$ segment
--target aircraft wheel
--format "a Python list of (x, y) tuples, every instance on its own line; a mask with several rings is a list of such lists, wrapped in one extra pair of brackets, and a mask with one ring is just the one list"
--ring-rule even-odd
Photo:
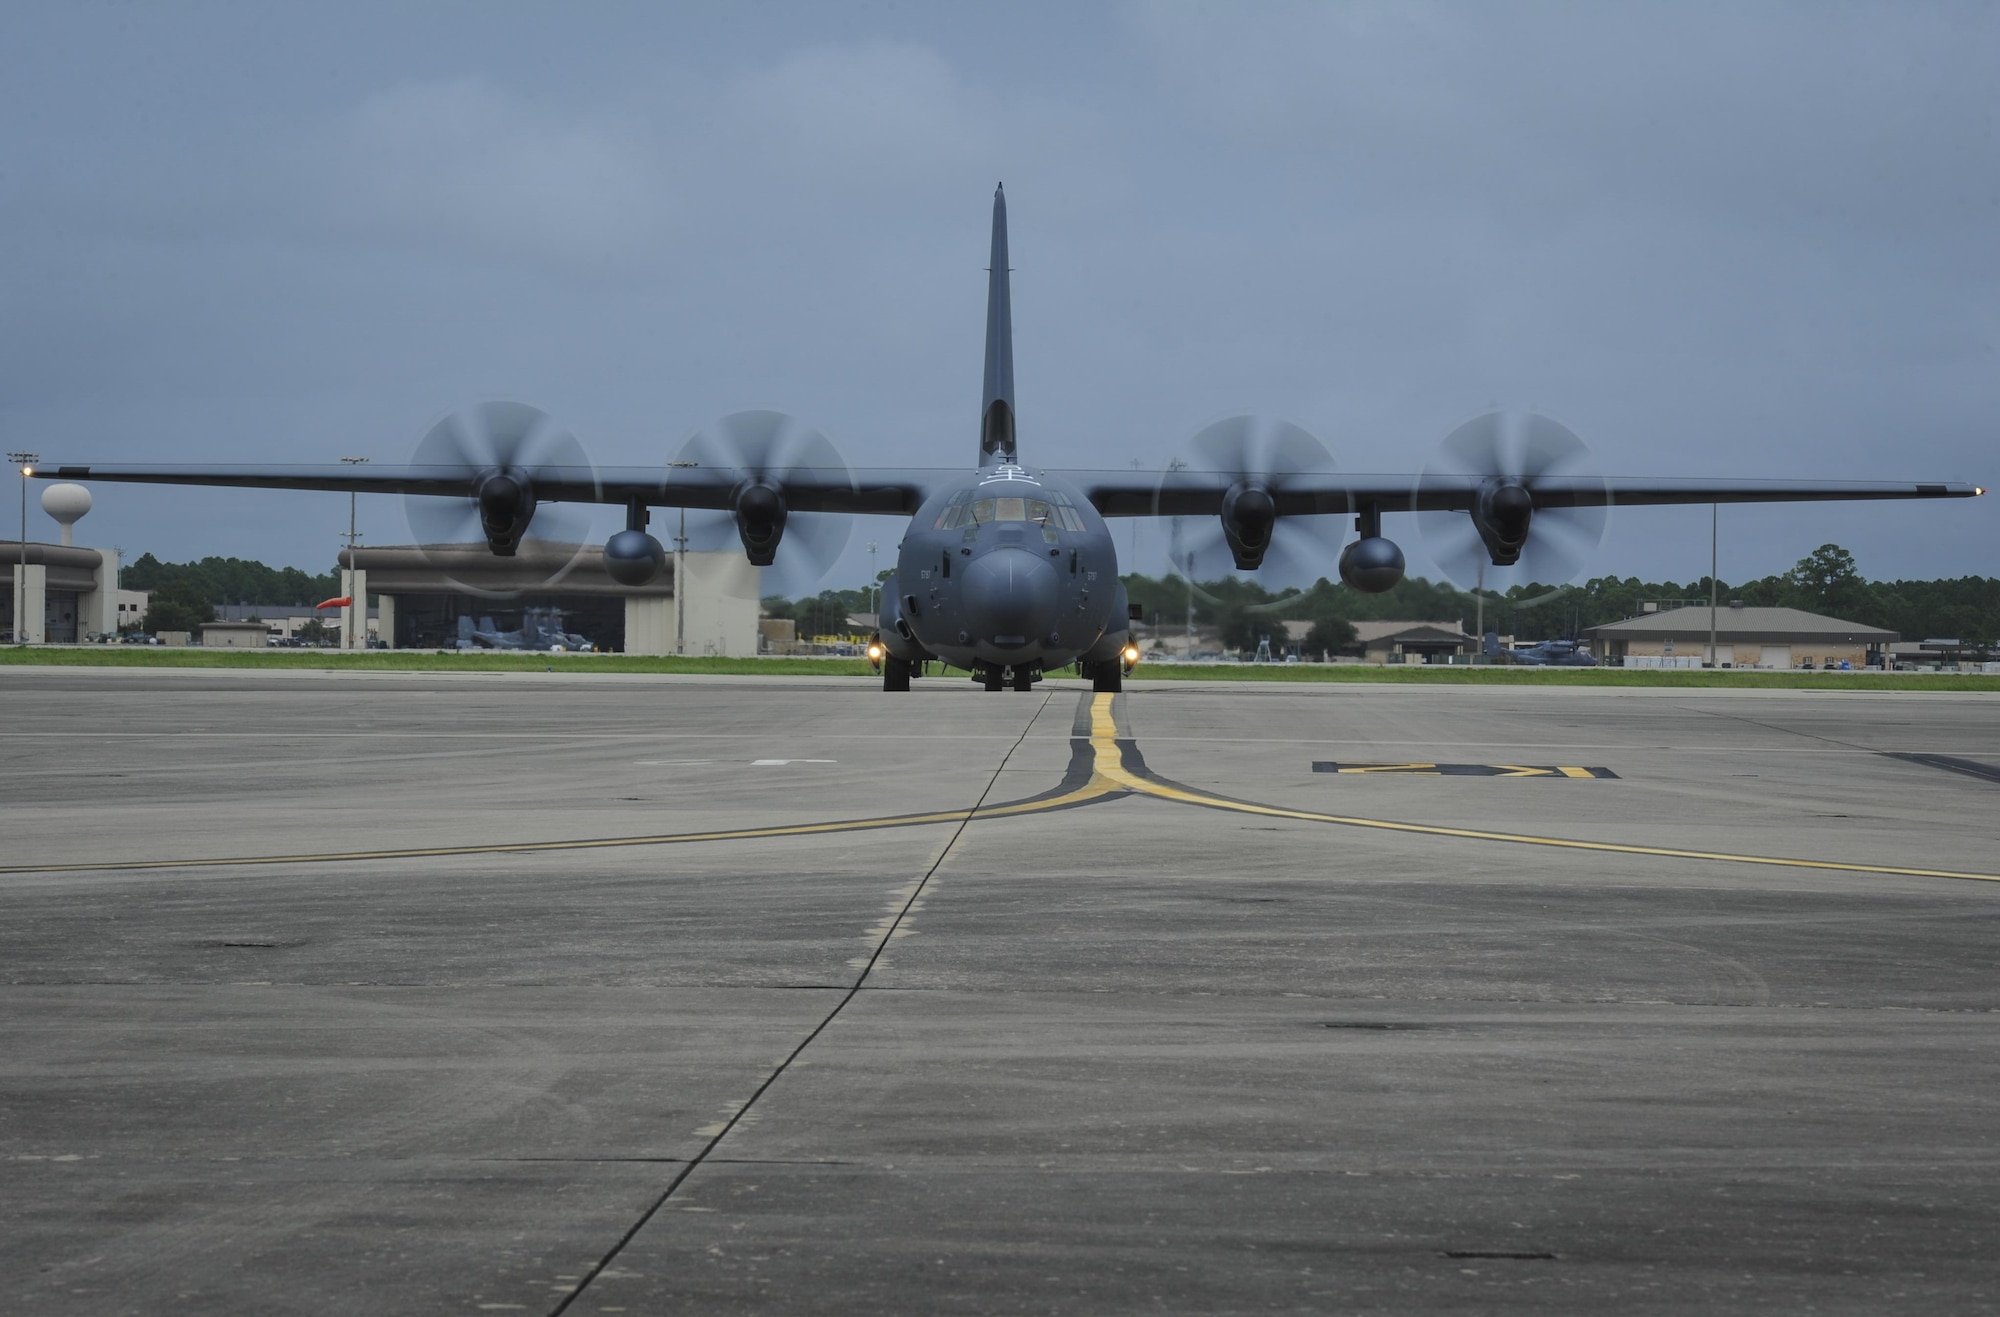
[(1123, 673), (1116, 661), (1093, 665), (1092, 678), (1092, 688), (1094, 692), (1107, 693), (1118, 693), (1122, 691), (1122, 681)]
[(884, 657), (882, 673), (884, 691), (909, 691), (911, 687), (912, 666), (910, 662), (891, 656)]
[(1033, 668), (1025, 667), (1016, 667), (1012, 672), (1012, 688), (1017, 691), (1031, 691), (1034, 678)]
[(994, 667), (983, 670), (980, 676), (984, 689), (988, 691), (998, 691), (1004, 689), (1004, 671), (998, 667)]

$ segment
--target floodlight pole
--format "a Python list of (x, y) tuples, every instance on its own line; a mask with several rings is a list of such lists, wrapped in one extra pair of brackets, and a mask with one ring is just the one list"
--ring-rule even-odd
[(1719, 504), (1712, 504), (1710, 602), (1710, 628), (1708, 658), (1708, 664), (1711, 669), (1717, 668), (1717, 610), (1719, 550)]
[(24, 451), (7, 453), (8, 462), (19, 465), (21, 479), (20, 568), (14, 593), (14, 641), (20, 644), (23, 634), (22, 620), (23, 603), (26, 592), (27, 558), (27, 482), (33, 471), (33, 464), (40, 460), (40, 453)]
[[(1131, 536), (1131, 547), (1130, 570), (1136, 571), (1138, 558), (1136, 542), (1137, 538), (1138, 518), (1134, 518), (1130, 520)], [(1135, 473), (1141, 469), (1142, 465), (1139, 458), (1130, 459), (1130, 464)]]
[[(357, 526), (357, 491), (350, 489), (350, 527), (347, 534), (348, 556), (348, 573), (347, 584), (350, 596), (349, 617), (358, 620), (343, 633), (342, 647), (346, 649), (365, 649), (366, 619), (365, 592), (359, 601), (352, 599), (355, 564), (354, 556), (358, 541)], [(353, 467), (368, 463), (371, 458), (364, 456), (342, 456), (338, 460)], [(356, 645), (354, 631), (360, 634), (363, 643)]]
[(1483, 617), (1484, 607), (1483, 584), (1483, 572), (1486, 559), (1482, 556), (1476, 560), (1476, 624), (1478, 637), (1474, 660), (1475, 665), (1481, 663), (1486, 656), (1483, 647), (1484, 630)]
[(879, 580), (876, 567), (876, 556), (878, 549), (878, 541), (870, 540), (867, 546), (871, 561), (869, 586), (870, 592), (870, 610), (877, 618), (877, 625), (879, 631)]
[(684, 623), (685, 611), (684, 592), (685, 588), (686, 534), (686, 510), (683, 506), (679, 511), (679, 526), (675, 541), (674, 597), (675, 603), (675, 654), (680, 655), (685, 653)]

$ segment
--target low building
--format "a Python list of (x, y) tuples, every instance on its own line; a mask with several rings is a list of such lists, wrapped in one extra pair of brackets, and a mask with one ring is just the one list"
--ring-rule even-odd
[[(272, 635), (286, 642), (296, 642), (310, 623), (319, 622), (333, 634), (338, 634), (339, 616), (332, 610), (321, 610), (311, 605), (277, 604), (237, 604), (215, 606), (218, 620), (235, 622), (260, 621), (266, 625)], [(372, 639), (379, 634), (379, 609), (371, 606), (367, 613), (367, 634)]]
[(10, 565), (0, 576), (5, 592), (0, 598), (0, 635), (20, 644), (67, 644), (80, 642), (92, 634), (115, 632), (119, 626), (117, 578), (119, 565), (117, 552), (63, 544), (0, 542), (0, 560)]
[(271, 633), (266, 624), (260, 621), (212, 621), (199, 626), (200, 644), (205, 647), (250, 648), (262, 649), (266, 647)]
[(1986, 643), (1955, 638), (1928, 638), (1923, 640), (1897, 643), (1890, 646), (1889, 658), (1896, 667), (1907, 669), (1929, 668), (1987, 672), (2000, 671), (2000, 661), (1996, 661), (2000, 648)]
[(510, 633), (522, 630), (526, 613), (559, 617), (561, 631), (583, 637), (600, 650), (629, 653), (749, 656), (758, 653), (759, 572), (740, 551), (679, 554), (685, 566), (685, 591), (676, 591), (673, 554), (654, 579), (641, 586), (619, 585), (605, 570), (601, 545), (568, 545), (529, 541), (512, 558), (493, 555), (485, 544), (364, 548), (339, 553), (346, 597), (375, 600), (378, 637), (392, 648), (455, 648), (465, 618), (480, 632)]
[(760, 652), (775, 655), (790, 655), (799, 651), (796, 620), (764, 617), (759, 620), (758, 627)]
[[(1721, 607), (1689, 606), (1663, 610), (1584, 630), (1599, 656), (1632, 667), (1700, 667), (1712, 661), (1717, 667), (1784, 669), (1806, 666), (1822, 667), (1848, 662), (1853, 668), (1879, 663), (1899, 633), (1792, 608), (1751, 606), (1735, 601)], [(1709, 657), (1712, 618), (1716, 651)]]
[(1364, 661), (1378, 663), (1447, 663), (1476, 652), (1477, 639), (1465, 631), (1461, 622), (1375, 620), (1354, 622), (1356, 641)]

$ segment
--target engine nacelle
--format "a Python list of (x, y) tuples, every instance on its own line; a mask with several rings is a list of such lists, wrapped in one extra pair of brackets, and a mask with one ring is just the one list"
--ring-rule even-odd
[(1365, 593), (1382, 593), (1394, 587), (1404, 577), (1405, 561), (1403, 553), (1394, 542), (1378, 535), (1355, 540), (1344, 548), (1339, 558), (1339, 576), (1352, 588)]
[(614, 581), (627, 586), (639, 586), (648, 583), (657, 575), (665, 560), (665, 550), (658, 540), (641, 530), (628, 529), (613, 534), (605, 545), (603, 558), (606, 571)]
[(1235, 566), (1240, 570), (1254, 570), (1260, 567), (1264, 556), (1270, 545), (1277, 515), (1275, 503), (1268, 490), (1260, 485), (1239, 483), (1225, 495), (1220, 516), (1224, 537), (1231, 551)]
[(505, 469), (487, 475), (480, 481), (475, 494), (482, 529), (494, 554), (498, 556), (515, 556), (520, 542), (532, 519), (536, 504), (532, 486), (525, 476)]
[(733, 509), (739, 536), (751, 564), (760, 567), (771, 565), (782, 538), (788, 515), (782, 495), (778, 490), (763, 484), (752, 484), (744, 487), (737, 495)]
[(1510, 566), (1518, 562), (1526, 543), (1534, 511), (1533, 495), (1526, 486), (1516, 481), (1493, 481), (1482, 487), (1471, 511), (1474, 526), (1493, 563), (1497, 566)]

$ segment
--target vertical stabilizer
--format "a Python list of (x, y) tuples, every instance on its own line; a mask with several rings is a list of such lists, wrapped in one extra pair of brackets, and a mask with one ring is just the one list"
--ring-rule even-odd
[(1016, 462), (1015, 411), (1006, 209), (1003, 188), (996, 187), (993, 213), (986, 340), (985, 379), (981, 427), (981, 465)]

